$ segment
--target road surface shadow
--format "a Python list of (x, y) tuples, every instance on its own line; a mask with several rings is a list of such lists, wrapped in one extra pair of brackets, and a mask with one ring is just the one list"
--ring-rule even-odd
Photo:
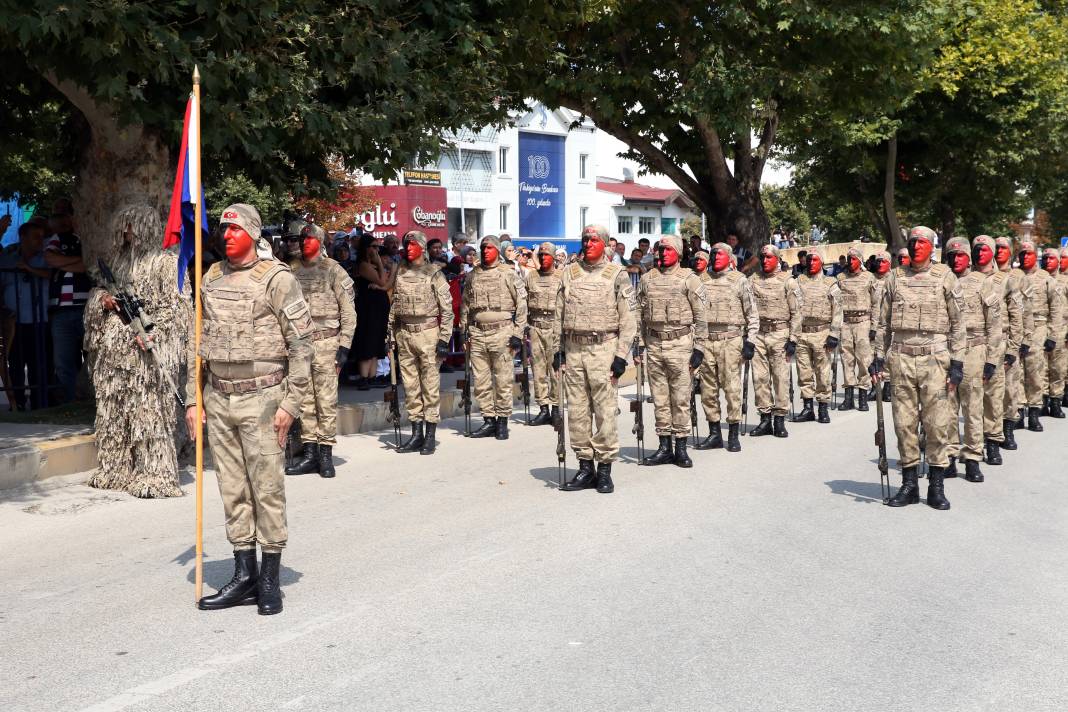
[[(217, 590), (227, 583), (233, 575), (234, 569), (233, 558), (210, 561), (204, 560), (203, 575), (205, 590), (210, 588)], [(280, 565), (279, 578), (280, 584), (284, 586), (298, 583), (304, 574), (283, 564)], [(187, 581), (195, 584), (195, 565), (189, 567), (187, 575)]]
[(862, 482), (850, 480), (833, 480), (825, 482), (833, 494), (853, 497), (854, 501), (865, 503), (883, 503), (883, 494), (879, 482)]
[[(640, 460), (639, 456), (640, 452), (638, 446), (632, 447), (621, 447), (619, 454), (622, 462), (636, 465), (640, 464)], [(646, 447), (645, 449), (645, 453), (647, 457), (657, 450), (655, 443), (652, 448)]]
[[(546, 488), (555, 489), (559, 489), (559, 476), (557, 467), (553, 467), (531, 468), (530, 475), (534, 478), (543, 482)], [(565, 481), (573, 478), (576, 472), (576, 466), (572, 466), (567, 468), (565, 475)], [(572, 457), (572, 464), (574, 462)]]

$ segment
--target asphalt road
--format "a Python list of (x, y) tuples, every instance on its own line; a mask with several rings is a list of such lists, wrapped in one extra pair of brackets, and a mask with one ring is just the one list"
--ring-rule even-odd
[[(338, 447), (338, 478), (288, 477), (290, 545), (283, 557), (284, 613), (260, 618), (252, 607), (202, 613), (193, 607), (193, 498), (141, 501), (62, 482), (1, 495), (0, 709), (12, 712), (71, 710), (833, 710), (864, 711), (1065, 710), (1068, 706), (1068, 532), (1065, 487), (1068, 422), (1045, 419), (1045, 434), (1020, 433), (1021, 451), (1005, 454), (1005, 467), (986, 467), (987, 483), (948, 482), (952, 511), (939, 513), (921, 504), (896, 511), (881, 505), (872, 436), (875, 412), (834, 414), (832, 425), (791, 424), (789, 439), (743, 439), (742, 453), (696, 452), (694, 469), (636, 467), (629, 412), (621, 416), (626, 462), (616, 465), (616, 494), (557, 492), (553, 430), (514, 424), (509, 442), (464, 440), (448, 422), (435, 458), (389, 452), (392, 433), (346, 437)], [(213, 475), (207, 475), (205, 579), (209, 590), (228, 580), (232, 565)]]

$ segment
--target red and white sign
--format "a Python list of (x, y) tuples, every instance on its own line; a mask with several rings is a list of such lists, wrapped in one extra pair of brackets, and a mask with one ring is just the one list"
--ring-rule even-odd
[(399, 238), (411, 230), (421, 230), (430, 238), (438, 238), (447, 243), (447, 191), (441, 186), (372, 186), (377, 203), (370, 209), (356, 216), (356, 222), (378, 239), (392, 235)]

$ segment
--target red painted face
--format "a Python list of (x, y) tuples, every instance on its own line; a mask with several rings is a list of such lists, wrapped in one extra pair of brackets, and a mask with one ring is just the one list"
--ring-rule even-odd
[(1025, 270), (1030, 270), (1034, 268), (1037, 261), (1037, 257), (1036, 253), (1032, 251), (1022, 253), (1021, 258), (1021, 267)]
[(484, 266), (490, 266), (496, 263), (499, 256), (499, 251), (497, 247), (488, 244), (483, 246), (482, 250), (481, 261)]
[(406, 245), (406, 251), (405, 253), (407, 261), (414, 263), (424, 254), (423, 247), (415, 240), (409, 240)]
[(995, 260), (1000, 267), (1010, 262), (1011, 256), (1011, 251), (1009, 247), (1004, 245), (997, 245), (995, 249)]
[(876, 267), (877, 274), (884, 275), (888, 273), (890, 269), (890, 262), (887, 260), (878, 260)]
[(599, 236), (593, 235), (587, 237), (585, 249), (585, 257), (587, 262), (597, 262), (603, 257), (605, 249), (605, 243), (601, 240)]
[(232, 260), (235, 260), (246, 257), (254, 247), (254, 243), (252, 237), (242, 228), (234, 224), (228, 224), (223, 234), (223, 238), (225, 242), (225, 252), (227, 257)]
[(933, 246), (927, 239), (913, 238), (910, 247), (910, 256), (914, 263), (924, 264), (929, 260), (933, 252)]
[(821, 258), (815, 254), (810, 254), (808, 257), (808, 268), (807, 270), (810, 275), (816, 275), (822, 271), (823, 264)]
[(702, 258), (696, 258), (695, 263), (695, 268), (698, 273), (706, 272), (708, 265), (708, 261)]
[(951, 268), (955, 274), (960, 275), (967, 271), (970, 264), (970, 258), (968, 254), (963, 252), (955, 252), (950, 256), (951, 260)]
[(539, 258), (540, 268), (543, 271), (547, 271), (551, 269), (554, 265), (554, 256), (550, 254), (545, 253), (541, 253)]
[(855, 256), (850, 256), (848, 260), (849, 265), (849, 269), (852, 273), (856, 273), (860, 271), (861, 265), (861, 260)]
[(1063, 272), (1068, 272), (1068, 255), (1060, 256), (1060, 270)]
[(310, 261), (319, 256), (321, 248), (321, 243), (318, 239), (311, 237), (305, 237), (302, 247), (302, 255), (305, 260)]
[(907, 255), (900, 255), (899, 260), (900, 264), (904, 266), (909, 266), (911, 263), (911, 258)]
[(779, 262), (778, 257), (772, 254), (764, 254), (761, 261), (762, 265), (762, 269), (764, 273), (769, 274), (774, 273), (778, 268)]
[(713, 267), (714, 271), (721, 272), (727, 269), (731, 263), (731, 255), (725, 251), (721, 250), (717, 250), (715, 253)]
[(672, 247), (664, 247), (662, 253), (662, 266), (666, 268), (670, 268), (678, 263), (679, 256), (677, 251)]
[(979, 245), (977, 252), (977, 264), (981, 267), (988, 265), (994, 259), (994, 253), (988, 245)]

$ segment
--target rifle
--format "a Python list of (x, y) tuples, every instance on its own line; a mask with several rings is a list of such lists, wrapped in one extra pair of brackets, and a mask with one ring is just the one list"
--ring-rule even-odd
[(793, 374), (794, 364), (793, 360), (788, 357), (787, 359), (788, 363), (789, 381), (789, 397), (790, 401), (791, 421), (795, 416), (795, 396), (793, 378)]
[(396, 447), (400, 448), (400, 430), (401, 416), (399, 408), (399, 402), (397, 386), (397, 367), (398, 349), (395, 341), (392, 341), (390, 353), (390, 388), (385, 392), (383, 397), (385, 401), (389, 403), (389, 413), (387, 419), (392, 425), (394, 430)]
[(98, 258), (98, 267), (104, 281), (103, 287), (114, 297), (118, 313), (123, 323), (130, 326), (143, 345), (145, 351), (150, 355), (179, 404), (184, 409), (186, 405), (183, 398), (176, 385), (172, 376), (162, 363), (154, 345), (151, 335), (155, 325), (143, 311), (145, 305), (142, 300), (119, 285), (114, 275), (103, 259)]
[(519, 379), (524, 407), (526, 423), (529, 426), (531, 421), (530, 414), (530, 389), (528, 365), (528, 357), (530, 353), (527, 340), (526, 332), (521, 339), (520, 353), (519, 354), (522, 366), (522, 373)]
[(555, 376), (557, 380), (557, 390), (559, 402), (558, 415), (553, 424), (557, 432), (557, 443), (556, 447), (558, 478), (558, 485), (561, 489), (565, 485), (567, 472), (566, 463), (566, 395), (564, 389), (564, 340), (561, 334), (559, 350), (561, 355), (561, 364)]
[(740, 430), (742, 436), (746, 435), (746, 427), (748, 423), (748, 392), (750, 368), (750, 363), (751, 359), (745, 359), (743, 369), (742, 400), (742, 424)]
[(875, 433), (875, 443), (878, 449), (878, 467), (880, 474), (880, 480), (881, 492), (884, 504), (889, 501), (890, 495), (890, 484), (889, 479), (885, 435), (885, 425), (883, 404), (881, 398), (876, 398), (877, 429)]
[(300, 445), (300, 440), (301, 424), (300, 419), (295, 419), (291, 425), (286, 437), (285, 452), (285, 460), (286, 468), (291, 468), (294, 464), (297, 449)]
[(695, 448), (699, 438), (699, 433), (696, 403), (697, 395), (701, 393), (701, 385), (699, 371), (692, 380), (690, 403), (690, 417), (693, 441)]
[(632, 348), (636, 366), (637, 384), (636, 399), (630, 403), (631, 412), (634, 413), (634, 425), (631, 431), (636, 435), (639, 452), (639, 465), (645, 459), (644, 440), (644, 430), (643, 407), (645, 399), (644, 388), (644, 367), (639, 348), (639, 338), (635, 336)]
[(832, 372), (831, 377), (831, 381), (832, 401), (833, 407), (837, 407), (837, 387), (838, 365), (838, 349), (837, 345), (832, 352), (831, 367)]
[(921, 421), (919, 427), (918, 440), (921, 459), (921, 469), (922, 471), (921, 476), (925, 476), (927, 472), (926, 450), (927, 436), (926, 432)]
[(461, 404), (464, 410), (465, 424), (464, 437), (470, 437), (472, 431), (471, 424), (471, 404), (472, 406), (471, 387), (470, 351), (469, 342), (469, 331), (465, 330), (463, 334), (464, 362), (464, 379), (458, 380), (457, 385), (461, 391)]

